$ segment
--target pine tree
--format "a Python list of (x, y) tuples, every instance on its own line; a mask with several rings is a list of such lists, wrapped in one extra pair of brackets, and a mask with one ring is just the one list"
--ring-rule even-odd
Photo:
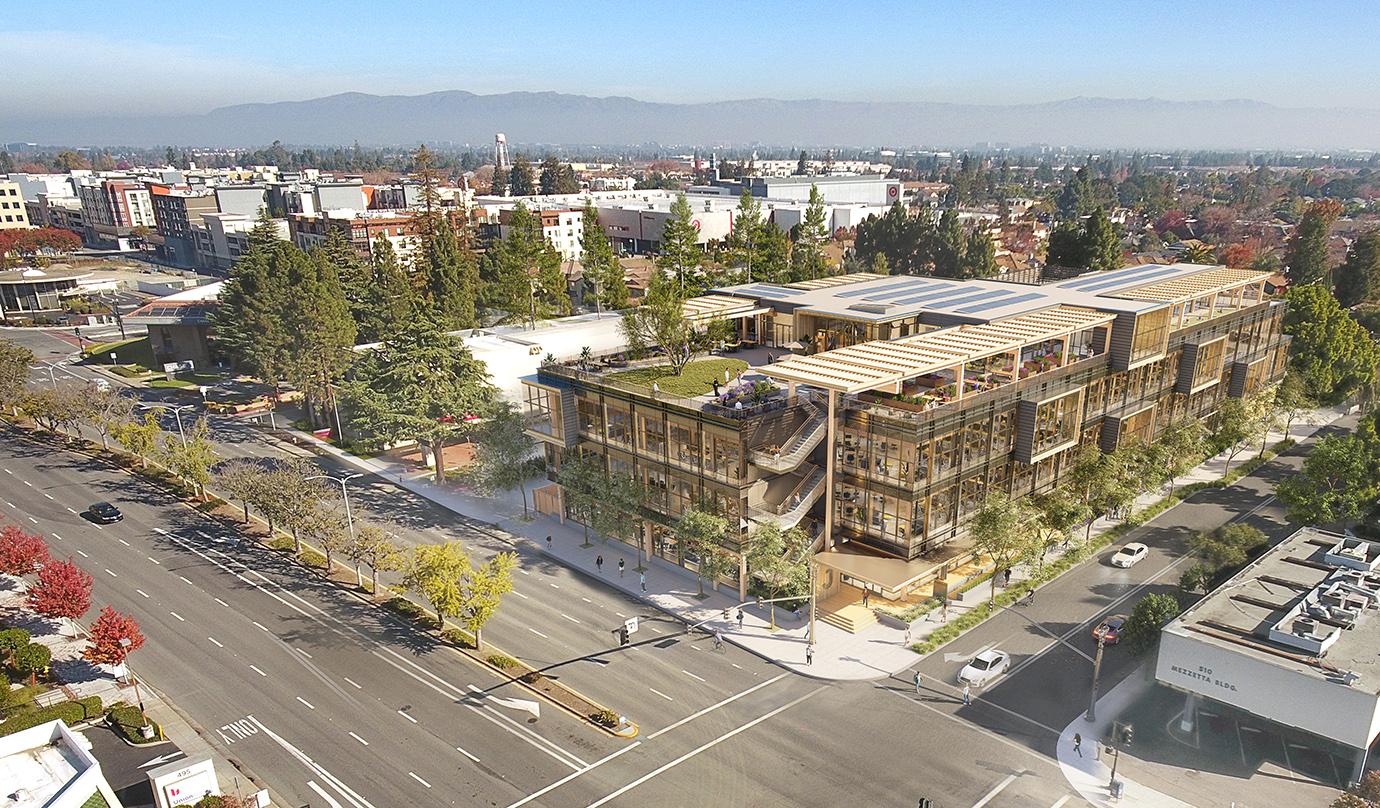
[(508, 186), (511, 196), (532, 196), (536, 191), (532, 165), (525, 156), (519, 155), (514, 161), (510, 170)]
[(489, 194), (496, 196), (506, 196), (508, 193), (509, 175), (509, 170), (505, 168), (501, 169), (496, 165), (491, 176)]
[(383, 331), (382, 322), (383, 318), (372, 274), (368, 265), (360, 259), (356, 251), (338, 230), (332, 230), (320, 250), (329, 264), (334, 268), (355, 324), (357, 337), (365, 342), (374, 342), (381, 338)]
[(259, 222), (251, 231), (247, 248), (233, 266), (228, 280), (223, 287), (212, 315), (213, 338), (240, 367), (267, 381), (276, 382), (281, 372), (281, 347), (287, 339), (281, 317), (281, 302), (287, 295), (284, 276), (273, 268), (281, 253), (291, 246), (278, 238), (266, 211), (261, 210)]
[(1298, 285), (1322, 281), (1328, 278), (1330, 272), (1328, 242), (1330, 229), (1342, 212), (1342, 205), (1333, 199), (1321, 199), (1309, 205), (1289, 242), (1285, 261), (1286, 271), (1292, 284)]
[(560, 194), (572, 194), (579, 193), (581, 189), (580, 182), (573, 168), (570, 164), (562, 164), (559, 169), (555, 186), (555, 193)]
[(961, 278), (989, 278), (998, 274), (998, 269), (995, 257), (995, 246), (990, 234), (983, 230), (975, 230), (968, 236), (962, 260)]
[(1088, 269), (1099, 271), (1115, 269), (1121, 267), (1123, 255), (1120, 243), (1120, 236), (1102, 208), (1098, 207), (1089, 216), (1084, 227), (1084, 236), (1088, 251), (1089, 260)]
[(622, 266), (615, 255), (609, 240), (599, 224), (597, 211), (588, 198), (582, 212), (581, 259), (584, 278), (595, 287), (596, 302), (603, 308), (613, 310), (627, 308), (629, 301), (628, 290)]
[(931, 252), (933, 264), (933, 274), (940, 277), (953, 278), (960, 277), (962, 257), (967, 243), (966, 234), (955, 210), (947, 209), (940, 217)]
[(736, 269), (741, 269), (744, 282), (750, 282), (754, 279), (753, 268), (760, 246), (764, 227), (769, 227), (762, 222), (760, 202), (745, 187), (740, 196), (739, 203), (732, 222), (732, 229), (727, 242), (727, 247), (730, 265)]
[(561, 165), (554, 155), (548, 155), (542, 162), (540, 167), (539, 184), (540, 194), (549, 195), (557, 193), (557, 186), (560, 173)]
[(812, 280), (829, 274), (829, 268), (824, 258), (823, 249), (828, 240), (829, 235), (822, 195), (816, 185), (812, 184), (807, 205), (791, 257), (791, 274), (794, 280)]
[(704, 254), (698, 243), (699, 234), (692, 224), (692, 212), (685, 194), (678, 194), (670, 209), (671, 215), (664, 226), (656, 261), (658, 268), (672, 276), (682, 297), (692, 297), (703, 293), (708, 287), (707, 280), (702, 273)]
[(1349, 249), (1345, 261), (1336, 271), (1336, 295), (1343, 306), (1352, 306), (1372, 301), (1380, 291), (1380, 230), (1371, 230), (1358, 236)]
[(333, 386), (340, 381), (352, 361), (357, 328), (335, 267), (324, 250), (315, 250), (309, 257), (293, 246), (284, 251), (290, 293), (285, 300), (281, 319), (290, 338), (282, 348), (285, 377), (305, 396), (308, 413), (314, 424), (323, 423), (334, 395)]
[(790, 242), (786, 233), (773, 224), (765, 223), (762, 228), (756, 263), (754, 264), (753, 275), (755, 279), (767, 282), (776, 283), (786, 282), (790, 275)]
[(487, 303), (505, 313), (504, 322), (535, 321), (568, 314), (571, 308), (569, 296), (559, 254), (541, 234), (539, 223), (523, 203), (518, 203), (507, 225), (507, 236), (494, 244), (485, 255)]
[(418, 250), (416, 274), (422, 286), (423, 296), (435, 319), (448, 330), (472, 327), (477, 324), (476, 299), (478, 292), (478, 260), (473, 251), (463, 244), (453, 228), (449, 217), (443, 215), (425, 248)]
[(371, 284), (374, 296), (373, 303), (378, 315), (378, 331), (359, 334), (363, 342), (378, 342), (394, 334), (411, 322), (418, 310), (419, 302), (410, 279), (400, 263), (391, 243), (386, 235), (380, 234), (376, 239), (372, 249)]

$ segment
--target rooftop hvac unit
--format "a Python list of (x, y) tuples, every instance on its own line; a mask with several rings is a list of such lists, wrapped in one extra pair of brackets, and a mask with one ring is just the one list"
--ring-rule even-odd
[(1359, 611), (1353, 608), (1339, 607), (1334, 607), (1329, 610), (1330, 617), (1334, 620), (1341, 622), (1349, 626), (1355, 623), (1359, 617)]
[(1304, 617), (1299, 617), (1294, 620), (1291, 627), (1291, 633), (1297, 636), (1304, 637), (1312, 637), (1313, 632), (1317, 625), (1316, 621), (1312, 619)]

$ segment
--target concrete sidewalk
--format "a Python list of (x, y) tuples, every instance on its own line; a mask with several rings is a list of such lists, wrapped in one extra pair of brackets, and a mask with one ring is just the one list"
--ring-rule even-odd
[[(525, 519), (519, 492), (513, 490), (491, 497), (477, 495), (456, 484), (436, 486), (428, 474), (419, 476), (416, 468), (385, 460), (360, 458), (305, 432), (284, 429), (300, 444), (310, 444), (358, 469), (377, 474), (453, 512), (487, 523), (570, 567), (582, 569), (692, 625), (702, 624), (706, 632), (722, 632), (724, 639), (798, 674), (829, 680), (869, 680), (889, 677), (912, 666), (919, 657), (906, 645), (907, 630), (879, 623), (854, 634), (817, 620), (813, 665), (805, 662), (809, 617), (777, 610), (775, 617), (777, 629), (772, 631), (769, 607), (743, 606), (744, 620), (741, 630), (735, 618), (740, 604), (734, 591), (706, 587), (705, 598), (698, 597), (699, 587), (692, 573), (655, 557), (645, 560), (645, 581), (637, 571), (637, 551), (621, 542), (593, 538), (593, 545), (583, 548), (584, 529), (577, 524), (543, 516)], [(1300, 441), (1347, 413), (1342, 407), (1313, 411), (1295, 420), (1288, 436)], [(1174, 482), (1176, 486), (1220, 479), (1226, 471), (1226, 453), (1211, 458)], [(910, 642), (921, 642), (944, 623), (939, 610), (910, 624)], [(948, 620), (987, 600), (985, 587), (974, 591), (962, 602), (952, 601), (948, 609)], [(1159, 501), (1169, 492), (1168, 488), (1144, 493), (1135, 501), (1136, 510)], [(1092, 531), (1097, 536), (1119, 523), (1115, 520), (1098, 519)], [(1028, 578), (1033, 568), (1019, 567), (1013, 569), (1012, 586)], [(1254, 445), (1233, 457), (1233, 468), (1255, 456)], [(1267, 438), (1270, 445), (1284, 439), (1284, 434), (1273, 433)], [(601, 572), (594, 563), (601, 554), (604, 562)], [(626, 568), (620, 577), (617, 565), (621, 559)]]

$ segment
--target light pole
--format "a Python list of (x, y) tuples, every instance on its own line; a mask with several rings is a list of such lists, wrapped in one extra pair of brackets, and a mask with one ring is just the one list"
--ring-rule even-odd
[(351, 539), (354, 539), (355, 533), (346, 483), (351, 480), (365, 475), (361, 472), (349, 475), (342, 478), (324, 474), (307, 478), (303, 481), (308, 481), (318, 479), (328, 479), (339, 484), (342, 490), (342, 496), (344, 503), (347, 520), (347, 526)]
[(1094, 722), (1100, 672), (1106, 638), (1105, 632), (1099, 632), (1097, 639), (1097, 644), (1095, 656), (1093, 663), (1093, 677), (1089, 700), (1089, 706), (1085, 716), (1086, 721)]
[[(144, 706), (139, 690), (137, 678), (129, 668), (127, 662), (122, 661), (126, 676), (133, 685), (135, 690), (136, 699), (142, 716), (144, 712)], [(127, 638), (119, 638), (119, 646), (124, 649), (127, 657), (128, 650), (132, 645), (131, 639)]]
[(182, 447), (187, 448), (187, 442), (180, 414), (182, 410), (186, 409), (195, 408), (193, 404), (174, 405), (158, 403), (142, 403), (135, 406), (140, 409), (163, 409), (173, 411), (175, 415)]

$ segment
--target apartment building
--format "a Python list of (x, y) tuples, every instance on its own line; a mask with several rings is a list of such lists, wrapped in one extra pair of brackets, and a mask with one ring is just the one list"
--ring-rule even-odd
[(202, 223), (203, 214), (219, 212), (214, 191), (208, 188), (193, 189), (189, 187), (156, 183), (147, 183), (151, 204), (158, 234), (162, 239), (160, 250), (163, 259), (177, 266), (191, 267), (196, 265), (196, 239), (193, 227)]
[[(1284, 304), (1265, 298), (1265, 273), (1214, 266), (1150, 264), (1037, 285), (996, 281), (857, 274), (784, 285), (758, 283), (724, 288), (686, 303), (687, 318), (735, 322), (747, 368), (719, 392), (684, 400), (622, 381), (616, 375), (625, 363), (547, 363), (525, 381), (532, 434), (544, 442), (552, 475), (571, 452), (596, 452), (615, 470), (632, 473), (654, 492), (648, 504), (663, 517), (646, 539), (646, 551), (690, 567), (696, 562), (674, 544), (669, 528), (686, 507), (708, 501), (747, 533), (755, 522), (805, 527), (818, 538), (819, 596), (846, 600), (867, 590), (885, 599), (912, 599), (944, 594), (973, 574), (973, 551), (966, 524), (990, 491), (1022, 497), (1053, 489), (1083, 444), (1110, 451), (1130, 440), (1151, 440), (1179, 415), (1211, 417), (1225, 397), (1242, 397), (1283, 374), (1287, 340), (1280, 330)], [(561, 511), (559, 485), (552, 485), (539, 502), (547, 511)]]
[[(239, 257), (248, 247), (250, 233), (258, 222), (257, 215), (215, 212), (203, 214), (201, 223), (191, 227), (196, 247), (195, 259), (197, 268), (211, 270), (211, 274), (220, 274), (228, 271)], [(278, 238), (289, 241), (289, 230), (287, 220), (275, 219), (270, 221), (275, 228)]]
[[(542, 237), (558, 252), (564, 261), (579, 261), (582, 256), (583, 217), (581, 208), (548, 208), (542, 207), (531, 211), (532, 215), (538, 218)], [(504, 209), (499, 212), (499, 238), (507, 238), (509, 233), (512, 209)]]
[(0, 180), (0, 230), (26, 228), (30, 226), (29, 218), (27, 214), (25, 200), (20, 186), (16, 181)]
[(135, 226), (153, 230), (156, 226), (149, 189), (135, 177), (87, 177), (78, 181), (76, 188), (82, 209), (86, 240), (91, 243), (115, 242), (128, 237)]
[(362, 258), (371, 257), (374, 241), (381, 236), (386, 236), (400, 258), (408, 257), (415, 245), (412, 230), (413, 213), (404, 211), (368, 210), (346, 208), (325, 211), (320, 213), (293, 213), (288, 216), (289, 239), (301, 249), (305, 250), (324, 245), (331, 232), (338, 232), (351, 244)]

